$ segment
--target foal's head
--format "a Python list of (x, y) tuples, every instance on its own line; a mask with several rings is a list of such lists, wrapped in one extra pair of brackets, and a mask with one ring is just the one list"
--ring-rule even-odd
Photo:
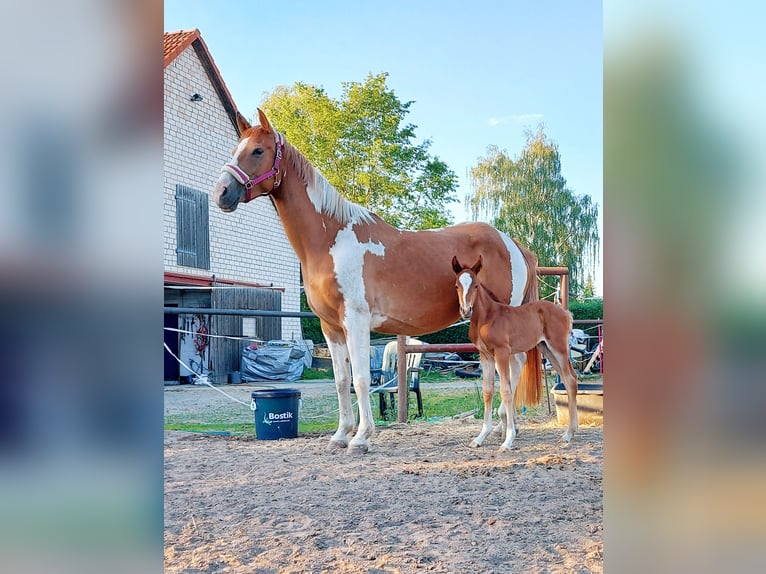
[(258, 108), (259, 125), (253, 126), (238, 112), (236, 117), (241, 136), (239, 143), (233, 150), (231, 159), (223, 168), (212, 193), (213, 199), (224, 212), (234, 211), (240, 202), (245, 203), (258, 196), (270, 194), (282, 182), (277, 155), (277, 141), (282, 145), (282, 136), (272, 128), (265, 114)]
[(461, 316), (465, 319), (469, 319), (472, 314), (474, 304), (478, 290), (479, 282), (477, 276), (482, 266), (482, 258), (480, 254), (478, 261), (470, 268), (463, 266), (458, 260), (456, 256), (453, 256), (452, 263), (452, 267), (456, 274), (456, 287), (460, 308)]

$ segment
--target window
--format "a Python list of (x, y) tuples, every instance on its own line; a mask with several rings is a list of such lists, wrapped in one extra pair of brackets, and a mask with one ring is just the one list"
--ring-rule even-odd
[(176, 193), (177, 255), (177, 261), (178, 265), (210, 270), (208, 194), (183, 185), (176, 184)]

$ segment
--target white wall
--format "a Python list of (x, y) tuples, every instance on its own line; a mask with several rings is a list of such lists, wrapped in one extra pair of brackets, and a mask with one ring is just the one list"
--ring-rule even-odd
[[(179, 183), (209, 193), (218, 177), (221, 168), (229, 159), (238, 139), (235, 130), (194, 49), (190, 46), (165, 68), (164, 120), (164, 147), (165, 163), (164, 186), (164, 266), (166, 271), (208, 276), (213, 273), (218, 277), (259, 283), (284, 288), (281, 307), (286, 311), (299, 311), (299, 262), (286, 237), (273, 206), (267, 198), (260, 198), (240, 207), (232, 214), (223, 213), (210, 199), (210, 271), (177, 265), (176, 251), (175, 185)], [(301, 338), (299, 319), (284, 318), (282, 322), (283, 338)], [(204, 99), (198, 102), (189, 101), (192, 93), (199, 93)]]

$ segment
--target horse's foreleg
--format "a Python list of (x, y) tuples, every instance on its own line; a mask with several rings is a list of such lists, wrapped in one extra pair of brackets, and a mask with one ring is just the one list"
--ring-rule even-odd
[(334, 332), (322, 325), (322, 330), (325, 336), (332, 360), (335, 381), (339, 405), (339, 425), (330, 442), (330, 446), (338, 448), (346, 448), (354, 427), (354, 414), (352, 409), (350, 392), (351, 376), (349, 353), (345, 340), (342, 335)]
[(520, 360), (518, 355), (509, 355), (504, 355), (502, 363), (498, 360), (498, 372), (500, 377), (501, 393), (502, 401), (506, 408), (507, 412), (507, 422), (505, 439), (498, 450), (503, 451), (510, 449), (517, 434), (517, 425), (515, 416), (514, 397), (524, 362)]
[(356, 434), (349, 443), (349, 452), (365, 454), (368, 450), (368, 439), (374, 434), (375, 428), (371, 406), (370, 397), (371, 376), (370, 371), (370, 331), (369, 318), (362, 317), (357, 321), (352, 321), (347, 318), (347, 324), (357, 327), (348, 331), (348, 349), (353, 370), (353, 382), (358, 401), (359, 417), (359, 425)]
[[(514, 397), (514, 402), (511, 409), (516, 430), (516, 435), (518, 436), (520, 429), (517, 414), (517, 409), (513, 407), (517, 404), (516, 397), (516, 393), (520, 392), (519, 387), (521, 376), (527, 361), (527, 352), (522, 352), (511, 356), (510, 362), (512, 389), (512, 394)], [(514, 380), (513, 373), (516, 372), (516, 376)]]
[(495, 367), (495, 361), (491, 355), (486, 355), (482, 353), (480, 359), (483, 375), (483, 381), (482, 386), (484, 405), (484, 420), (480, 434), (472, 441), (471, 446), (476, 447), (481, 446), (485, 439), (492, 431), (492, 408), (494, 393)]

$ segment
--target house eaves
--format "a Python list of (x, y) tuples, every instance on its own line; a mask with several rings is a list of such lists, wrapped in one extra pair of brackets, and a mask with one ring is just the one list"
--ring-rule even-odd
[(222, 103), (237, 134), (241, 135), (236, 120), (237, 109), (233, 99), (206, 45), (198, 28), (193, 30), (185, 30), (164, 33), (164, 68), (174, 61), (183, 51), (192, 46), (200, 60), (212, 84)]

